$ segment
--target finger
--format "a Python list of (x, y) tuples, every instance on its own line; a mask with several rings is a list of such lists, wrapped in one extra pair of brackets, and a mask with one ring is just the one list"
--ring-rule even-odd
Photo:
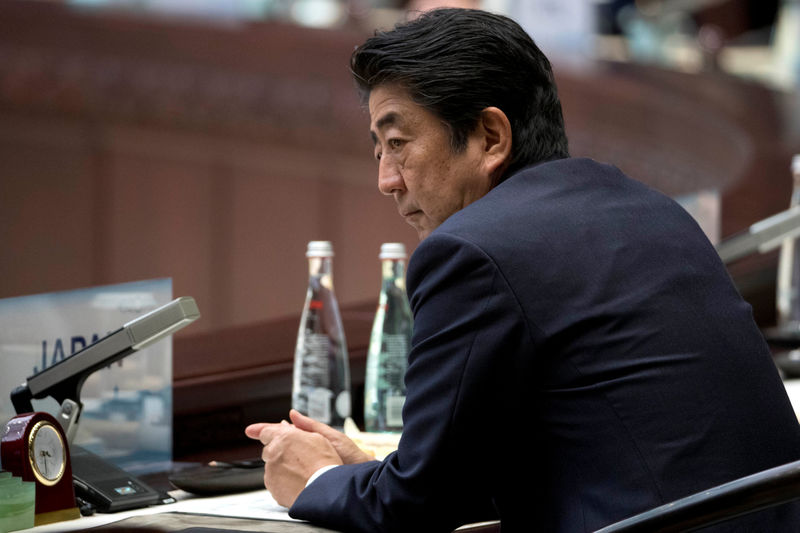
[(265, 445), (262, 449), (261, 458), (264, 463), (265, 463), (264, 468), (265, 472), (267, 471), (266, 470), (269, 466), (267, 459), (269, 453), (267, 448)]
[(344, 462), (349, 464), (365, 462), (374, 459), (370, 455), (361, 450), (354, 442), (343, 433), (334, 429), (327, 425), (314, 420), (294, 410), (290, 410), (290, 417), (296, 428), (309, 432), (316, 433), (326, 438), (334, 447), (339, 456)]
[(265, 423), (257, 423), (249, 425), (245, 428), (245, 432), (246, 436), (252, 439), (259, 440), (259, 436), (262, 430), (267, 424)]
[(290, 425), (286, 425), (275, 423), (259, 423), (246, 427), (246, 434), (251, 438), (259, 440), (266, 446), (277, 436), (291, 429), (295, 429)]
[(302, 414), (298, 411), (292, 409), (289, 414), (290, 418), (295, 426), (299, 429), (306, 431), (319, 433), (329, 439), (334, 438), (340, 434), (340, 432), (323, 423), (322, 423)]
[[(259, 435), (259, 439), (264, 446), (268, 445), (277, 437), (282, 434), (285, 434), (288, 428), (282, 424), (266, 424), (261, 430)], [(292, 426), (287, 426), (290, 428)]]

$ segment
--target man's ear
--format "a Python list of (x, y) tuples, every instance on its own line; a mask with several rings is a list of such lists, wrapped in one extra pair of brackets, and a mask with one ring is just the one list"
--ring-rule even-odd
[(505, 169), (510, 163), (512, 142), (512, 132), (510, 122), (504, 112), (496, 107), (488, 107), (482, 110), (480, 118), (480, 128), (483, 138), (483, 152), (485, 169), (492, 178), (492, 183), (496, 184)]

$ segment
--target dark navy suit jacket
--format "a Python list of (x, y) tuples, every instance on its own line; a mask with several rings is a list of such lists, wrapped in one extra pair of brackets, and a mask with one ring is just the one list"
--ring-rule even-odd
[[(748, 304), (740, 298), (716, 252), (692, 218), (672, 200), (623, 175), (618, 169), (586, 159), (563, 159), (540, 164), (513, 175), (482, 198), (453, 215), (420, 244), (408, 265), (408, 287), (415, 323), (406, 381), (408, 394), (404, 410), (404, 431), (398, 451), (382, 462), (342, 466), (325, 473), (301, 493), (289, 514), (343, 531), (449, 531), (463, 523), (500, 516), (503, 531), (587, 532), (697, 491), (800, 458), (800, 428)], [(800, 531), (800, 511), (790, 504), (726, 526), (743, 531)]]

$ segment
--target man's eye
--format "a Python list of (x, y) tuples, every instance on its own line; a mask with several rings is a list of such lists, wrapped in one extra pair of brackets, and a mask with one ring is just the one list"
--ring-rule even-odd
[[(404, 142), (402, 139), (390, 139), (386, 141), (385, 147), (389, 150), (395, 150), (399, 149), (403, 146)], [(382, 157), (382, 151), (376, 150), (375, 155), (375, 160), (380, 161)]]

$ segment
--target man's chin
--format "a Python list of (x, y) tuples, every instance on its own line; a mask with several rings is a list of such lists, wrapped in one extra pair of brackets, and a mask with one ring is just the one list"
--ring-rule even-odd
[(425, 239), (431, 233), (431, 229), (417, 229), (417, 232), (419, 241), (421, 241)]
[(408, 220), (409, 225), (410, 225), (417, 231), (419, 241), (423, 240), (432, 233), (435, 227), (425, 227), (415, 224)]

